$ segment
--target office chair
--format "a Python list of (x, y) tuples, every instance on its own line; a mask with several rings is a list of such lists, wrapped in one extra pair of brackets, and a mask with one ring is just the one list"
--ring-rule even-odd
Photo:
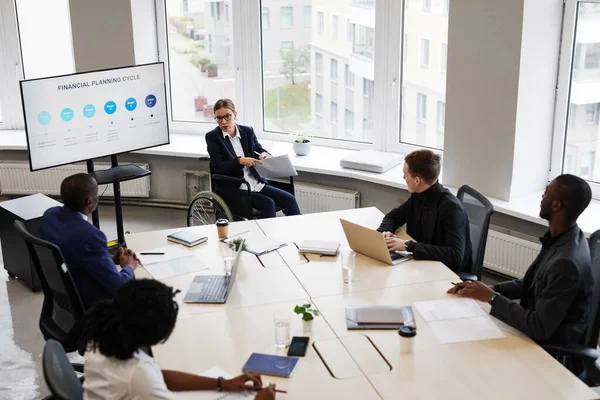
[(44, 347), (43, 356), (43, 372), (46, 383), (52, 395), (52, 399), (65, 400), (82, 400), (84, 391), (81, 383), (68, 359), (63, 347), (57, 340), (49, 339)]
[[(82, 319), (85, 309), (60, 250), (56, 245), (38, 238), (30, 234), (22, 221), (15, 221), (14, 226), (24, 240), (40, 281), (44, 296), (44, 300), (41, 312), (39, 326), (45, 340), (53, 339), (61, 343), (68, 353), (78, 350), (79, 341), (83, 331)], [(73, 368), (83, 373), (83, 364), (73, 364)]]
[(590, 386), (600, 386), (600, 367), (598, 359), (600, 354), (597, 348), (600, 334), (600, 230), (597, 230), (589, 239), (590, 252), (592, 257), (592, 272), (594, 279), (594, 284), (590, 306), (588, 313), (588, 328), (583, 345), (575, 344), (562, 346), (554, 345), (542, 345), (543, 348), (555, 357), (578, 360), (583, 364), (584, 371), (579, 377)]
[(482, 273), (487, 238), (491, 216), (495, 211), (493, 206), (486, 197), (468, 185), (464, 185), (458, 189), (457, 197), (463, 205), (468, 216), (470, 229), (470, 237), (472, 249), (472, 261), (471, 270), (467, 272), (459, 272), (458, 275), (463, 280), (480, 281)]

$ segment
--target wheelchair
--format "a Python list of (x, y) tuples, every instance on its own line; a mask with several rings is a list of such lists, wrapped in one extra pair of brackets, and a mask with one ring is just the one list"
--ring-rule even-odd
[[(188, 208), (187, 219), (187, 226), (198, 226), (215, 224), (218, 219), (224, 218), (230, 221), (240, 221), (261, 218), (260, 212), (252, 207), (251, 196), (251, 191), (249, 183), (244, 179), (219, 174), (215, 174), (212, 168), (210, 168), (210, 180), (211, 190), (199, 192), (191, 202)], [(228, 196), (224, 195), (219, 186), (219, 182), (225, 181), (232, 182), (245, 187), (244, 195)], [(270, 180), (269, 184), (273, 186), (295, 195), (293, 177), (290, 177), (288, 182), (277, 180)], [(200, 161), (210, 161), (210, 158), (200, 158)], [(277, 211), (282, 211), (278, 207)]]

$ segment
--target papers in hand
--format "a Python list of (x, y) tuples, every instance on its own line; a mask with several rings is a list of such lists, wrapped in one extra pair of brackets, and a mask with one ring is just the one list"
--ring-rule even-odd
[(144, 267), (154, 278), (158, 280), (208, 269), (204, 264), (189, 251), (184, 248), (176, 246), (168, 246), (163, 248), (148, 250), (142, 252), (155, 253), (165, 253), (161, 255), (142, 255), (141, 261)]
[(262, 160), (263, 165), (256, 163), (255, 168), (259, 175), (263, 178), (274, 178), (281, 177), (298, 176), (297, 172), (291, 162), (288, 155), (281, 155), (283, 156), (272, 157), (266, 158)]
[(414, 305), (425, 320), (441, 343), (452, 343), (493, 339), (506, 337), (488, 315), (473, 299), (449, 299), (436, 301), (416, 302)]

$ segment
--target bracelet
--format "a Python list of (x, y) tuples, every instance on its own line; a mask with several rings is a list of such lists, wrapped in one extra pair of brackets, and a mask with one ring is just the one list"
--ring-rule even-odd
[(219, 392), (223, 390), (222, 385), (223, 376), (222, 378), (221, 376), (217, 378), (217, 391), (219, 391)]

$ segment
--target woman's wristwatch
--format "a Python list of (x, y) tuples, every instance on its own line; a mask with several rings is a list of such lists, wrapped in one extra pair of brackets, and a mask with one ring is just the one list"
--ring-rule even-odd
[(493, 305), (494, 300), (501, 294), (497, 292), (493, 293), (488, 299), (488, 304)]
[(406, 251), (411, 252), (412, 252), (412, 246), (414, 242), (411, 240), (407, 240), (403, 243), (405, 244)]

